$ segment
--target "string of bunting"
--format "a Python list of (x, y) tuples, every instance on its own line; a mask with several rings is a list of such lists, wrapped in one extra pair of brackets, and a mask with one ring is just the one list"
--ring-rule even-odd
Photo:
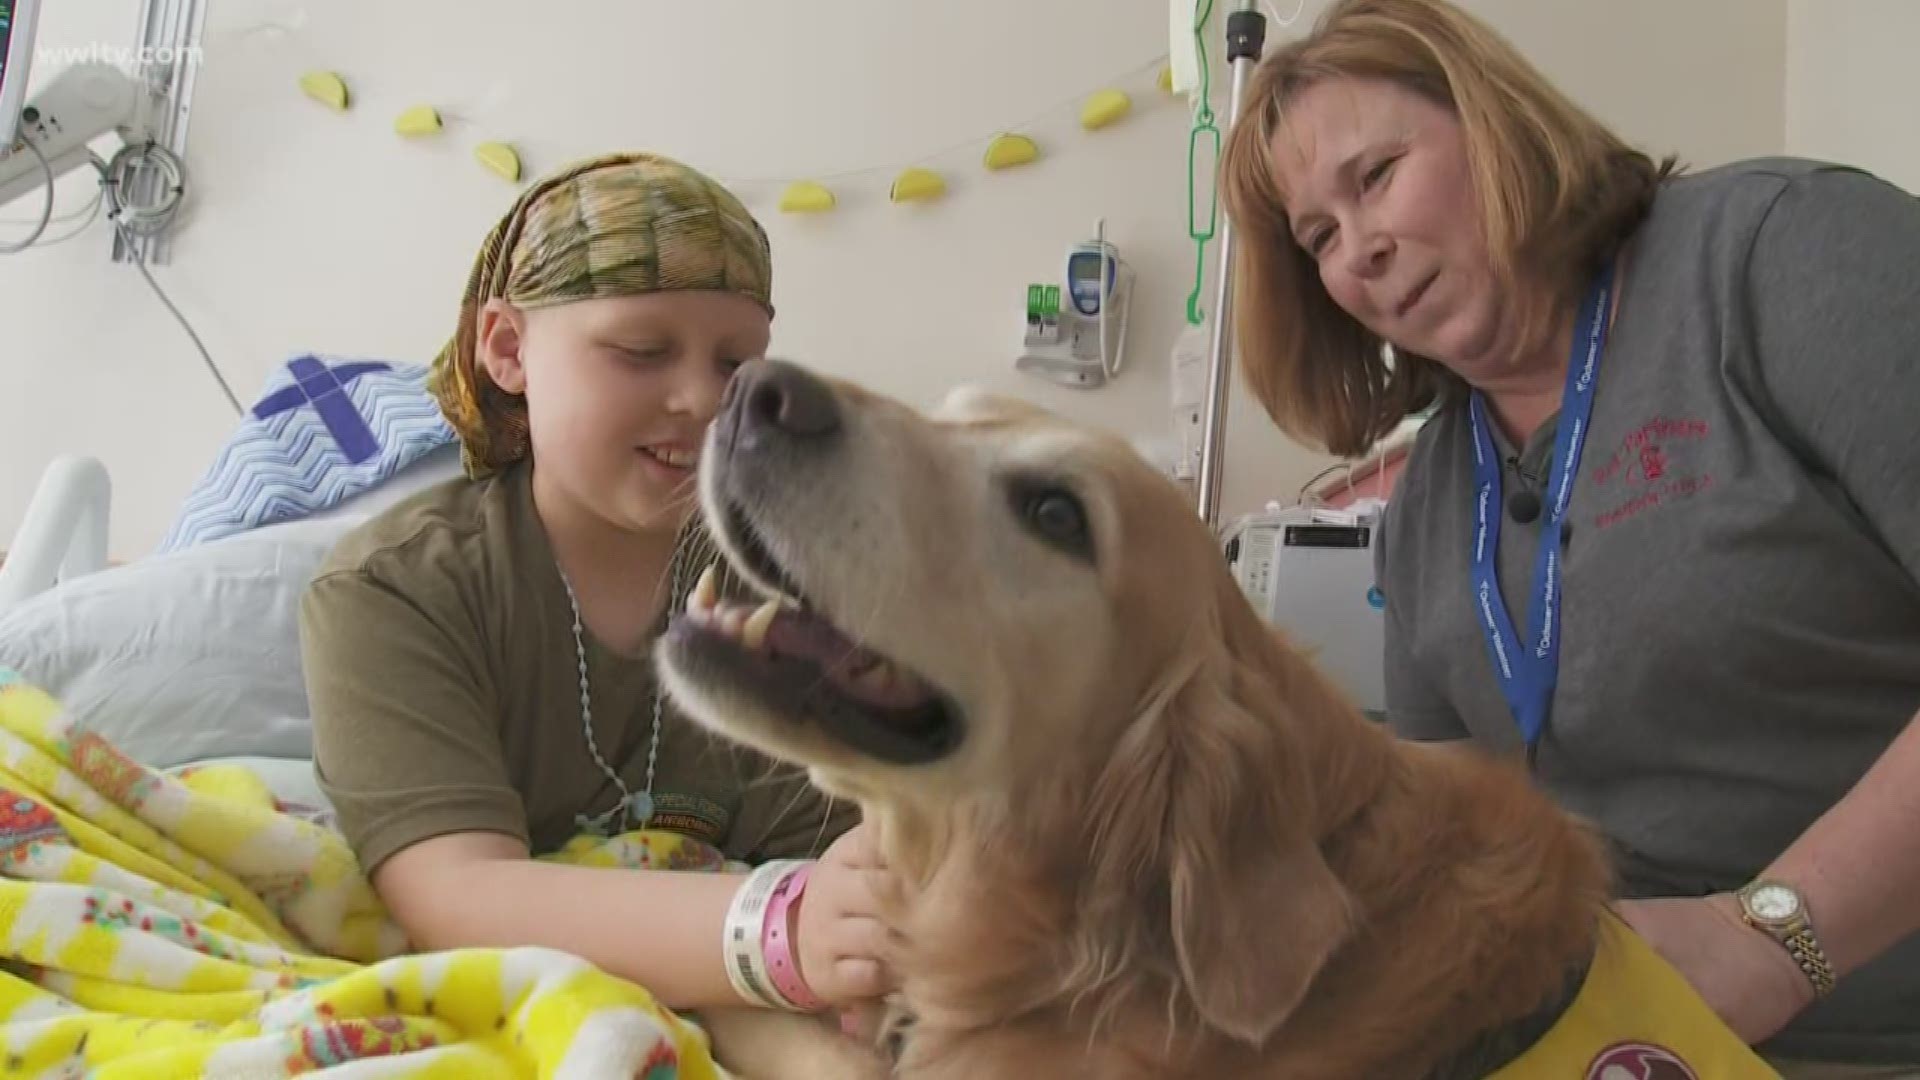
[(966, 168), (1000, 172), (1034, 164), (1044, 156), (1043, 136), (1070, 116), (1084, 132), (1097, 132), (1116, 125), (1134, 113), (1139, 84), (1151, 75), (1159, 92), (1172, 96), (1172, 70), (1164, 53), (1104, 81), (1099, 88), (1074, 94), (1019, 122), (946, 145), (909, 160), (906, 166), (878, 165), (807, 176), (718, 177), (721, 182), (748, 197), (758, 191), (779, 186), (779, 210), (794, 214), (820, 214), (837, 208), (841, 201), (837, 192), (883, 176), (891, 176), (886, 198), (896, 204), (930, 202), (949, 194), (948, 174)]
[[(1163, 54), (1105, 81), (1099, 88), (1078, 93), (1021, 122), (951, 144), (915, 158), (907, 166), (881, 165), (807, 176), (715, 177), (745, 198), (778, 186), (778, 209), (789, 214), (819, 214), (835, 209), (841, 201), (836, 188), (843, 190), (875, 176), (892, 175), (886, 196), (894, 204), (922, 203), (940, 199), (949, 192), (948, 175), (959, 167), (958, 154), (977, 154), (976, 167), (993, 173), (1027, 166), (1043, 158), (1042, 137), (1058, 119), (1071, 115), (1084, 132), (1097, 132), (1114, 126), (1133, 114), (1141, 82), (1151, 74), (1158, 92), (1176, 98), (1169, 57)], [(344, 112), (351, 108), (352, 94), (337, 71), (315, 70), (303, 74), (298, 83), (304, 95), (331, 109)], [(478, 163), (511, 183), (522, 183), (525, 172), (520, 156), (510, 142), (491, 140), (477, 144), (472, 151)], [(394, 133), (406, 138), (422, 138), (442, 134), (447, 117), (431, 105), (412, 105), (395, 117)]]

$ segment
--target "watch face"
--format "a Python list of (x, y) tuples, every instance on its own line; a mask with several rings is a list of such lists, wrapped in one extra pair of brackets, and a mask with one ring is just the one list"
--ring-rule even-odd
[(1754, 890), (1749, 896), (1749, 906), (1757, 917), (1770, 921), (1782, 921), (1792, 918), (1798, 913), (1800, 906), (1798, 898), (1791, 890), (1778, 885), (1767, 885)]

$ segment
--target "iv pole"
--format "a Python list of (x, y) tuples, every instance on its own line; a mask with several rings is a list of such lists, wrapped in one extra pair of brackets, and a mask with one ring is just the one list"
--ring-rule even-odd
[[(1202, 451), (1198, 480), (1199, 513), (1208, 527), (1218, 529), (1222, 461), (1224, 450), (1226, 412), (1230, 382), (1228, 356), (1233, 295), (1231, 275), (1236, 239), (1231, 220), (1221, 223), (1214, 323), (1211, 334), (1211, 355), (1207, 378)], [(1226, 59), (1232, 71), (1231, 94), (1228, 115), (1229, 131), (1242, 112), (1244, 89), (1263, 51), (1267, 21), (1258, 8), (1258, 0), (1238, 0), (1238, 9), (1229, 14), (1226, 36)]]

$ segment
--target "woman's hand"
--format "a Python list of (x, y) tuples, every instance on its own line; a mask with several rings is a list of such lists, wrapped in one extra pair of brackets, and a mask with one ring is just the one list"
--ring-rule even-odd
[(793, 938), (801, 976), (817, 996), (831, 1006), (846, 1006), (877, 999), (894, 989), (894, 981), (885, 959), (888, 934), (879, 919), (879, 896), (887, 872), (877, 850), (870, 827), (863, 822), (842, 835), (816, 863), (794, 918)]
[(1749, 1046), (1774, 1036), (1815, 999), (1813, 985), (1781, 944), (1743, 922), (1737, 898), (1726, 893), (1706, 897), (1623, 901), (1616, 906), (1620, 915), (1695, 988), (1704, 1000)]

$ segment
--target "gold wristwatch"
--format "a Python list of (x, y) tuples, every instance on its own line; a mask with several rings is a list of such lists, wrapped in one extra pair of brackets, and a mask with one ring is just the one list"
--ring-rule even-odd
[(1824, 997), (1832, 991), (1835, 983), (1834, 972), (1814, 933), (1804, 897), (1793, 887), (1776, 881), (1755, 880), (1737, 893), (1743, 918), (1748, 925), (1773, 937), (1785, 947), (1815, 988), (1817, 997)]

